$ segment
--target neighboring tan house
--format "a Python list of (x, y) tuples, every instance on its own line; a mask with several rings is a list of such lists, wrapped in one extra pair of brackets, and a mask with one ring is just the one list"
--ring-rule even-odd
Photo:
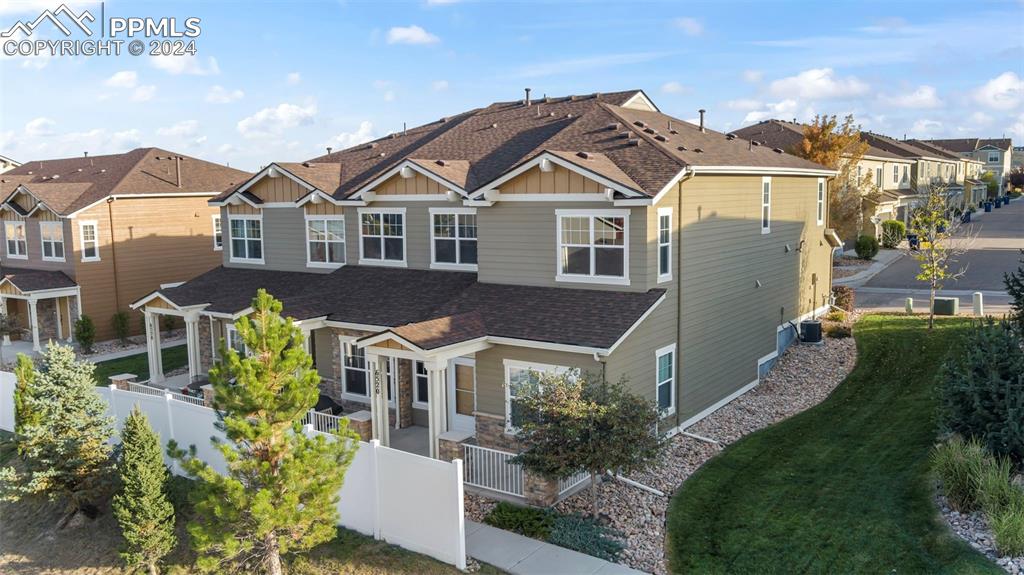
[[(581, 370), (619, 381), (663, 409), (663, 431), (685, 428), (754, 386), (793, 336), (793, 321), (825, 311), (831, 295), (831, 250), (838, 240), (827, 226), (826, 179), (835, 173), (803, 159), (663, 115), (641, 91), (501, 102), (301, 163), (274, 163), (210, 203), (221, 208), (226, 237), (222, 266), (178, 286), (158, 290), (132, 304), (150, 317), (150, 374), (163, 379), (155, 327), (163, 313), (184, 318), (188, 329), (190, 376), (162, 384), (201, 386), (220, 342), (242, 349), (232, 322), (248, 313), (257, 288), (267, 288), (304, 332), (326, 395), (338, 402), (367, 438), (444, 459), (465, 454), (467, 483), (479, 486), (480, 448), (515, 451), (513, 398), (542, 374)], [(511, 483), (501, 490), (541, 502), (567, 487), (532, 487)]]
[(984, 169), (984, 163), (971, 157), (961, 155), (928, 141), (916, 140), (908, 140), (907, 142), (920, 149), (930, 151), (937, 155), (956, 161), (957, 165), (952, 168), (955, 175), (953, 181), (947, 183), (947, 193), (951, 201), (959, 208), (965, 208), (969, 206), (978, 207), (982, 206), (987, 195), (987, 184), (979, 178)]
[(957, 174), (961, 164), (958, 158), (951, 154), (930, 148), (924, 148), (906, 140), (900, 140), (879, 134), (868, 132), (862, 132), (862, 137), (869, 145), (914, 162), (911, 167), (909, 193), (902, 196), (896, 206), (895, 218), (909, 224), (913, 209), (923, 203), (931, 184), (956, 184)]
[(20, 163), (12, 159), (2, 155), (0, 155), (0, 174), (11, 170), (21, 165)]
[[(853, 172), (858, 182), (868, 175), (874, 188), (865, 192), (875, 191), (879, 194), (873, 199), (864, 198), (864, 219), (859, 233), (881, 237), (881, 221), (895, 218), (901, 202), (906, 203), (915, 193), (912, 188), (911, 173), (915, 161), (870, 145)], [(804, 137), (805, 124), (772, 119), (734, 131), (738, 137), (790, 151), (800, 145)], [(851, 241), (856, 238), (844, 238)]]
[[(97, 340), (113, 338), (112, 318), (116, 311), (129, 311), (128, 304), (166, 283), (185, 280), (219, 265), (221, 257), (213, 250), (218, 211), (207, 204), (208, 200), (251, 176), (245, 172), (156, 148), (139, 148), (123, 154), (31, 161), (0, 176), (0, 215), (3, 221), (4, 247), (0, 252), (0, 305), (10, 314), (18, 317), (36, 351), (50, 339), (71, 339), (73, 322), (84, 313), (95, 323)], [(132, 313), (132, 332), (142, 331), (138, 316)]]
[(1000, 185), (1000, 190), (1004, 189), (1010, 172), (1013, 166), (1012, 153), (1013, 147), (1011, 138), (996, 138), (992, 139), (976, 138), (962, 138), (958, 139), (942, 139), (928, 140), (928, 142), (941, 146), (958, 154), (984, 162), (984, 171), (996, 175)]

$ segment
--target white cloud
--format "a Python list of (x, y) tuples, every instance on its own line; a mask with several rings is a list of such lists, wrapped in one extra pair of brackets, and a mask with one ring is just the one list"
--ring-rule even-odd
[(690, 88), (676, 81), (671, 81), (666, 83), (661, 86), (661, 92), (669, 94), (678, 94), (690, 92)]
[(156, 68), (173, 75), (196, 75), (203, 76), (220, 74), (220, 70), (217, 61), (214, 57), (208, 57), (205, 64), (198, 57), (189, 55), (171, 55), (167, 56), (150, 56), (150, 63)]
[(375, 80), (372, 85), (377, 91), (382, 92), (382, 97), (385, 102), (390, 102), (395, 100), (396, 94), (392, 88), (394, 86), (394, 82), (387, 80)]
[(369, 121), (362, 121), (354, 132), (343, 132), (337, 135), (329, 141), (325, 143), (325, 147), (331, 147), (336, 150), (348, 148), (374, 139), (374, 129), (373, 124)]
[(449, 82), (445, 80), (438, 80), (433, 82), (432, 82), (431, 86), (433, 91), (444, 91), (448, 90), (449, 86)]
[(231, 144), (224, 143), (217, 148), (217, 152), (221, 154), (227, 154), (235, 151), (236, 148)]
[(157, 135), (167, 137), (182, 137), (182, 138), (195, 136), (198, 132), (199, 123), (195, 120), (184, 120), (176, 123), (170, 126), (158, 128), (156, 131)]
[(288, 85), (298, 85), (301, 81), (301, 74), (298, 72), (292, 72), (287, 75), (286, 80)]
[(238, 100), (244, 97), (244, 93), (241, 89), (229, 90), (219, 85), (214, 85), (209, 91), (206, 96), (206, 101), (213, 103), (230, 103)]
[(839, 78), (831, 68), (808, 69), (794, 76), (788, 77), (773, 81), (770, 86), (771, 93), (777, 96), (785, 98), (837, 99), (860, 96), (868, 92), (869, 86), (855, 77)]
[(385, 102), (391, 102), (395, 100), (395, 95), (394, 91), (390, 90), (386, 90), (388, 91), (385, 91), (382, 97)]
[(943, 124), (938, 121), (927, 119), (920, 119), (915, 121), (910, 130), (913, 135), (934, 135), (942, 132), (943, 128)]
[(1004, 72), (1004, 73), (988, 81), (973, 92), (974, 99), (980, 104), (996, 110), (1011, 110), (1020, 106), (1024, 99), (1024, 80), (1013, 72)]
[(739, 98), (741, 99), (730, 100), (725, 103), (726, 107), (733, 110), (746, 111), (755, 110), (761, 108), (763, 105), (761, 101), (754, 99), (747, 99)]
[(943, 102), (939, 99), (935, 88), (927, 85), (922, 85), (912, 92), (889, 95), (883, 94), (879, 96), (881, 102), (889, 106), (900, 108), (936, 108), (942, 106)]
[(143, 86), (136, 87), (131, 96), (131, 100), (137, 102), (144, 102), (152, 99), (156, 92), (156, 85), (143, 85)]
[(749, 83), (756, 83), (760, 82), (763, 78), (763, 72), (759, 70), (750, 69), (744, 70), (742, 74), (743, 80)]
[(428, 32), (421, 27), (416, 25), (412, 25), (405, 27), (392, 27), (387, 31), (387, 44), (408, 44), (419, 45), (436, 43), (440, 41), (438, 37)]
[(243, 136), (249, 138), (256, 138), (282, 134), (285, 130), (302, 125), (312, 124), (318, 110), (315, 103), (310, 103), (304, 106), (286, 103), (282, 103), (275, 107), (265, 108), (250, 116), (245, 118), (237, 123), (237, 130)]
[(38, 117), (26, 123), (25, 128), (25, 134), (32, 137), (53, 136), (55, 123), (52, 119), (45, 117)]
[(976, 127), (981, 127), (989, 125), (993, 122), (993, 117), (983, 112), (978, 111), (971, 114), (969, 118), (971, 123)]
[(809, 122), (814, 118), (815, 114), (814, 108), (808, 105), (801, 107), (797, 100), (793, 99), (786, 99), (781, 101), (773, 103), (766, 103), (762, 109), (750, 111), (745, 115), (744, 122), (747, 123), (756, 122), (772, 118), (785, 120), (796, 119), (803, 122)]
[(113, 75), (104, 82), (105, 86), (117, 88), (128, 88), (128, 89), (136, 87), (138, 79), (137, 71), (119, 71)]
[(672, 23), (673, 27), (682, 31), (689, 36), (698, 36), (702, 34), (704, 30), (703, 26), (697, 19), (690, 17), (684, 17), (680, 18), (676, 18)]
[(1015, 137), (1019, 139), (1024, 139), (1024, 113), (1017, 115), (1016, 120), (1011, 125), (1007, 127), (1007, 131), (1011, 133)]

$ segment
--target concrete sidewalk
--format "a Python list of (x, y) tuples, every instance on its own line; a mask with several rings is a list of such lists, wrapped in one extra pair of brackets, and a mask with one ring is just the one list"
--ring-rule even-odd
[(846, 286), (855, 288), (862, 285), (884, 270), (890, 265), (901, 258), (904, 254), (898, 249), (881, 249), (878, 253), (873, 261), (868, 268), (848, 277), (833, 280), (833, 286)]
[(577, 574), (596, 575), (639, 575), (643, 572), (577, 552), (476, 522), (466, 520), (465, 525), (467, 554), (475, 559), (492, 565), (515, 575), (573, 575)]

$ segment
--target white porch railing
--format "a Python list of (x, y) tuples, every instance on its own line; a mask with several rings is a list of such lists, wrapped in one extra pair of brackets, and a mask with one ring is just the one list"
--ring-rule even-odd
[(564, 495), (567, 491), (590, 479), (590, 474), (585, 471), (581, 471), (565, 479), (559, 480), (559, 496)]
[(316, 431), (327, 433), (332, 433), (338, 430), (342, 416), (337, 416), (312, 410), (309, 410), (302, 423), (312, 425)]
[(524, 479), (523, 468), (519, 465), (508, 462), (515, 454), (470, 444), (464, 444), (464, 480), (466, 484), (507, 494), (522, 497), (524, 493), (523, 487)]
[(154, 396), (158, 396), (162, 397), (166, 394), (170, 394), (172, 399), (200, 406), (205, 406), (204, 398), (200, 397), (188, 396), (171, 390), (149, 386), (142, 383), (128, 382), (128, 390), (137, 393)]

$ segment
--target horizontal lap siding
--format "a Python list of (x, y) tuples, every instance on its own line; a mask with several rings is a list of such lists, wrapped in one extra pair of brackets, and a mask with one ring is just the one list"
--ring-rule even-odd
[(404, 178), (399, 175), (395, 175), (379, 185), (373, 191), (378, 195), (429, 195), (444, 194), (447, 190), (446, 186), (443, 188), (437, 181), (427, 177), (417, 172), (412, 178)]
[[(72, 250), (73, 239), (72, 230), (72, 221), (65, 219), (61, 219), (46, 210), (41, 210), (31, 217), (25, 218), (16, 215), (9, 211), (5, 211), (3, 215), (3, 221), (23, 221), (25, 225), (25, 230), (27, 246), (27, 259), (13, 259), (7, 257), (6, 239), (8, 235), (5, 226), (3, 244), (0, 248), (2, 255), (2, 264), (10, 267), (43, 270), (62, 271), (74, 279), (75, 271)], [(65, 258), (64, 262), (48, 261), (42, 259), (42, 249), (40, 221), (62, 221)]]
[(475, 354), (477, 385), (477, 411), (500, 416), (505, 414), (505, 380), (504, 359), (568, 367), (580, 369), (585, 372), (601, 373), (602, 365), (594, 360), (592, 355), (535, 349), (504, 345), (497, 345)]

